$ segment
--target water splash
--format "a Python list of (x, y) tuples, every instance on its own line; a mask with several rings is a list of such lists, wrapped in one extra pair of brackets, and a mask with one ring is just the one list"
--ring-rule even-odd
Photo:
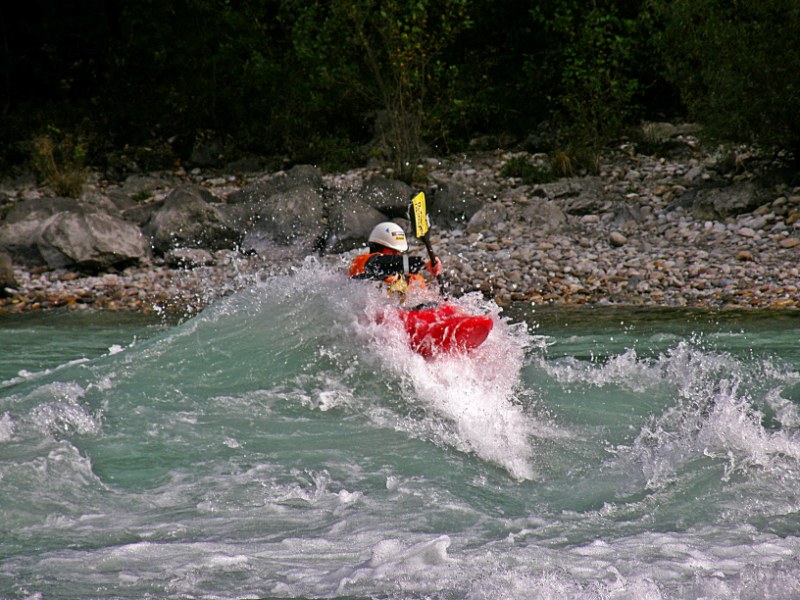
[[(100, 592), (120, 597), (244, 597), (521, 598), (689, 598), (796, 597), (798, 589), (800, 538), (798, 375), (796, 365), (752, 354), (738, 333), (707, 340), (685, 334), (658, 334), (649, 341), (630, 343), (631, 332), (615, 333), (614, 343), (575, 331), (565, 353), (564, 338), (531, 337), (480, 297), (458, 299), (497, 318), (494, 334), (472, 357), (449, 356), (428, 362), (409, 350), (401, 329), (377, 325), (369, 318), (384, 299), (378, 290), (311, 261), (291, 275), (265, 279), (178, 326), (129, 346), (123, 338), (104, 337), (91, 358), (59, 367), (18, 364), (5, 379), (28, 367), (31, 373), (0, 388), (0, 507), (1, 595), (12, 597), (92, 597)], [(89, 355), (81, 349), (61, 361)]]
[(410, 433), (478, 456), (505, 469), (516, 479), (530, 479), (535, 477), (530, 439), (532, 432), (530, 418), (516, 399), (520, 383), (520, 373), (529, 336), (524, 325), (512, 325), (501, 319), (499, 307), (475, 294), (451, 301), (474, 314), (491, 314), (495, 323), (492, 333), (484, 344), (473, 352), (442, 355), (431, 360), (424, 358), (411, 349), (399, 319), (384, 318), (379, 325), (374, 315), (385, 312), (386, 301), (382, 294), (371, 293), (365, 299), (360, 318), (354, 322), (354, 328), (374, 356), (372, 361), (380, 371), (387, 372), (399, 379), (399, 392), (409, 405), (419, 408), (416, 418), (400, 420), (395, 426)]

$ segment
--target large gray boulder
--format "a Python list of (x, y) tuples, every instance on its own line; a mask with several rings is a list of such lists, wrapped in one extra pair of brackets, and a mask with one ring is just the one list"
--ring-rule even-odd
[(472, 217), (483, 206), (483, 202), (472, 193), (468, 191), (466, 187), (456, 183), (448, 183), (440, 186), (432, 195), (428, 203), (428, 212), (433, 223), (440, 227), (447, 228), (466, 225)]
[(298, 187), (309, 187), (318, 191), (322, 189), (323, 185), (322, 173), (321, 169), (312, 165), (296, 165), (285, 171), (284, 191)]
[(473, 215), (467, 224), (466, 231), (469, 233), (485, 233), (494, 229), (499, 222), (507, 222), (511, 217), (511, 210), (508, 206), (497, 203), (492, 203), (486, 205)]
[(203, 248), (214, 250), (234, 248), (241, 240), (241, 233), (232, 227), (222, 210), (215, 204), (206, 202), (201, 191), (193, 185), (178, 187), (166, 197), (162, 207), (152, 214), (144, 229), (145, 233), (151, 238), (153, 249), (161, 255), (171, 249), (182, 247)]
[(356, 198), (340, 199), (329, 207), (328, 223), (329, 223), (325, 247), (327, 251), (335, 253), (344, 252), (360, 247), (366, 244), (369, 234), (378, 223), (389, 220), (387, 216), (376, 209), (366, 205)]
[(280, 172), (268, 179), (251, 184), (229, 195), (226, 202), (230, 205), (243, 205), (258, 206), (275, 194), (282, 193), (301, 187), (320, 191), (323, 187), (323, 182), (321, 170), (310, 165), (297, 165), (286, 171)]
[(542, 199), (533, 199), (530, 203), (522, 207), (520, 211), (520, 220), (529, 224), (534, 231), (538, 231), (544, 233), (551, 233), (560, 230), (567, 222), (567, 217), (564, 211), (553, 201)]
[(104, 213), (95, 212), (89, 213), (66, 211), (55, 214), (42, 222), (38, 231), (37, 248), (49, 268), (75, 267), (81, 270), (96, 272), (106, 270), (111, 267), (122, 267), (135, 263), (148, 256), (149, 248), (147, 241), (139, 228), (133, 224)]
[(741, 182), (727, 187), (702, 189), (698, 191), (693, 199), (692, 212), (695, 218), (703, 220), (723, 220), (728, 217), (751, 212), (771, 199), (767, 193), (750, 182)]
[(63, 197), (47, 197), (26, 200), (15, 204), (8, 212), (2, 222), (8, 224), (13, 224), (28, 220), (33, 221), (41, 221), (57, 213), (65, 211), (82, 211), (85, 207), (78, 199)]
[(324, 215), (324, 204), (321, 195), (314, 189), (308, 186), (300, 186), (271, 196), (252, 206), (252, 225), (246, 230), (242, 244), (242, 250), (259, 252), (264, 250), (274, 243), (285, 245), (296, 245), (308, 249), (315, 247), (324, 233), (323, 221)]
[(412, 188), (407, 184), (399, 180), (389, 179), (383, 176), (374, 176), (365, 183), (358, 195), (359, 201), (365, 205), (373, 208), (390, 217), (406, 217), (413, 192)]
[(6, 222), (0, 225), (0, 250), (10, 255), (15, 264), (27, 267), (40, 267), (47, 264), (41, 254), (37, 243), (42, 221), (36, 218), (32, 218), (10, 223)]

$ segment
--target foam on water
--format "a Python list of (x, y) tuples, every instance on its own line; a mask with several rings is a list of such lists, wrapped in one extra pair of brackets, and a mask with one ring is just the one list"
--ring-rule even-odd
[[(324, 411), (337, 408), (366, 411), (380, 426), (391, 426), (417, 436), (476, 455), (506, 469), (516, 478), (533, 478), (534, 472), (530, 464), (530, 422), (515, 398), (519, 388), (519, 377), (528, 337), (523, 325), (512, 326), (503, 321), (496, 305), (484, 301), (475, 295), (453, 301), (472, 312), (491, 313), (495, 319), (495, 327), (487, 342), (473, 354), (444, 356), (428, 361), (411, 350), (399, 321), (389, 315), (378, 324), (378, 315), (386, 315), (387, 301), (384, 292), (375, 285), (349, 281), (340, 274), (309, 262), (289, 279), (266, 281), (259, 290), (265, 296), (241, 295), (238, 301), (220, 304), (207, 319), (213, 321), (231, 314), (241, 316), (243, 302), (251, 304), (246, 310), (257, 326), (262, 316), (274, 320), (275, 314), (269, 314), (276, 292), (298, 309), (282, 326), (291, 328), (293, 320), (302, 326), (296, 339), (313, 333), (314, 356), (304, 358), (315, 368), (306, 368), (291, 379), (296, 385), (285, 392), (306, 404)], [(378, 383), (353, 389), (352, 382), (368, 378)], [(410, 416), (408, 407), (419, 409)], [(312, 329), (318, 320), (319, 330)], [(314, 313), (310, 321), (307, 312)]]
[[(517, 479), (534, 477), (531, 461), (531, 421), (516, 398), (527, 335), (522, 326), (511, 327), (500, 318), (498, 307), (475, 296), (454, 301), (473, 311), (488, 312), (494, 315), (495, 328), (486, 343), (471, 356), (457, 355), (427, 361), (412, 351), (398, 322), (389, 320), (378, 326), (375, 316), (386, 307), (386, 297), (376, 286), (350, 281), (339, 271), (322, 267), (311, 259), (293, 275), (268, 278), (252, 288), (216, 304), (202, 314), (148, 343), (110, 346), (106, 360), (87, 366), (89, 381), (69, 382), (75, 363), (35, 377), (39, 380), (65, 370), (63, 381), (56, 384), (82, 390), (78, 397), (66, 401), (44, 385), (33, 393), (56, 396), (54, 402), (37, 405), (38, 421), (53, 431), (72, 428), (81, 433), (98, 433), (100, 420), (122, 414), (151, 420), (161, 436), (173, 426), (160, 424), (157, 407), (148, 400), (159, 397), (161, 405), (185, 405), (177, 419), (186, 421), (199, 411), (194, 406), (206, 387), (224, 387), (245, 392), (266, 389), (270, 394), (323, 411), (338, 409), (365, 411), (379, 424), (392, 426), (416, 436), (475, 455), (508, 470)], [(122, 402), (109, 406), (98, 398), (117, 393)], [(87, 405), (98, 405), (88, 412)]]
[(519, 376), (528, 339), (527, 331), (521, 326), (512, 326), (502, 320), (497, 307), (472, 295), (455, 301), (469, 311), (493, 314), (495, 325), (487, 341), (478, 349), (468, 354), (452, 354), (426, 359), (409, 348), (400, 320), (388, 318), (378, 325), (373, 315), (384, 309), (385, 300), (371, 297), (366, 311), (369, 317), (355, 324), (357, 330), (377, 359), (373, 362), (379, 369), (399, 379), (399, 393), (405, 401), (420, 408), (421, 419), (404, 419), (396, 424), (400, 428), (477, 455), (508, 470), (516, 478), (529, 479), (535, 476), (531, 461), (531, 420), (516, 399), (520, 382)]
[[(538, 366), (555, 379), (585, 391), (587, 385), (599, 387), (609, 397), (635, 391), (639, 397), (647, 397), (646, 411), (634, 409), (618, 423), (598, 420), (608, 428), (616, 427), (625, 441), (605, 445), (608, 456), (599, 463), (599, 471), (625, 496), (640, 498), (641, 508), (625, 501), (632, 515), (648, 514), (667, 521), (675, 517), (660, 507), (677, 504), (686, 514), (683, 521), (693, 523), (691, 504), (698, 503), (697, 514), (736, 523), (747, 522), (762, 524), (765, 514), (791, 514), (800, 511), (795, 486), (786, 482), (800, 477), (800, 436), (797, 430), (797, 404), (783, 395), (797, 382), (797, 372), (771, 360), (749, 360), (708, 348), (701, 339), (683, 341), (649, 357), (640, 357), (633, 349), (603, 361), (578, 361), (570, 358), (539, 361)], [(782, 532), (790, 531), (792, 519), (779, 519), (771, 530)], [(698, 502), (691, 494), (703, 494), (707, 503)], [(619, 425), (626, 425), (632, 437)], [(713, 506), (719, 513), (708, 512)]]
[(800, 592), (800, 422), (797, 365), (750, 352), (743, 333), (704, 337), (668, 332), (632, 342), (627, 328), (608, 344), (599, 335), (530, 336), (525, 327), (508, 323), (496, 306), (476, 296), (458, 299), (466, 308), (494, 315), (496, 329), (472, 356), (444, 356), (428, 361), (410, 350), (398, 322), (374, 322), (385, 301), (382, 292), (310, 261), (293, 275), (271, 278), (144, 342), (104, 338), (93, 356), (76, 361), (75, 354), (7, 381), (0, 390), (0, 596), (13, 598), (286, 597), (642, 599), (663, 598), (796, 598)]
[(788, 383), (778, 371), (773, 372), (771, 383), (769, 370), (757, 363), (746, 365), (729, 355), (709, 352), (682, 342), (672, 351), (655, 362), (654, 366), (663, 372), (665, 384), (672, 382), (674, 389), (673, 403), (665, 408), (663, 413), (651, 418), (629, 450), (639, 456), (644, 469), (648, 472), (648, 486), (658, 486), (696, 456), (703, 455), (723, 464), (726, 480), (734, 473), (759, 468), (787, 468), (800, 475), (800, 439), (792, 428), (794, 411), (787, 411), (789, 429), (785, 429), (776, 413), (775, 422), (776, 428), (768, 429), (764, 426), (764, 407), (781, 403), (780, 389)]

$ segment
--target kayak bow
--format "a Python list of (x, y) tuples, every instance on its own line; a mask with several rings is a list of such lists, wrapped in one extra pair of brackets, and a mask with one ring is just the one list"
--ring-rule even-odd
[(435, 307), (399, 311), (399, 316), (409, 337), (409, 342), (412, 349), (427, 358), (440, 354), (471, 351), (478, 347), (485, 341), (492, 329), (493, 323), (491, 317), (483, 315), (470, 315), (455, 305), (446, 303)]

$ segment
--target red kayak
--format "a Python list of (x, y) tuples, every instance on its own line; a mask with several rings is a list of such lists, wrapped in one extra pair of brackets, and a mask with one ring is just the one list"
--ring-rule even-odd
[(417, 352), (427, 358), (438, 354), (473, 350), (481, 345), (492, 330), (493, 324), (491, 317), (483, 315), (470, 315), (457, 306), (450, 304), (443, 304), (435, 307), (412, 310), (400, 310), (399, 315), (409, 336), (410, 346)]

